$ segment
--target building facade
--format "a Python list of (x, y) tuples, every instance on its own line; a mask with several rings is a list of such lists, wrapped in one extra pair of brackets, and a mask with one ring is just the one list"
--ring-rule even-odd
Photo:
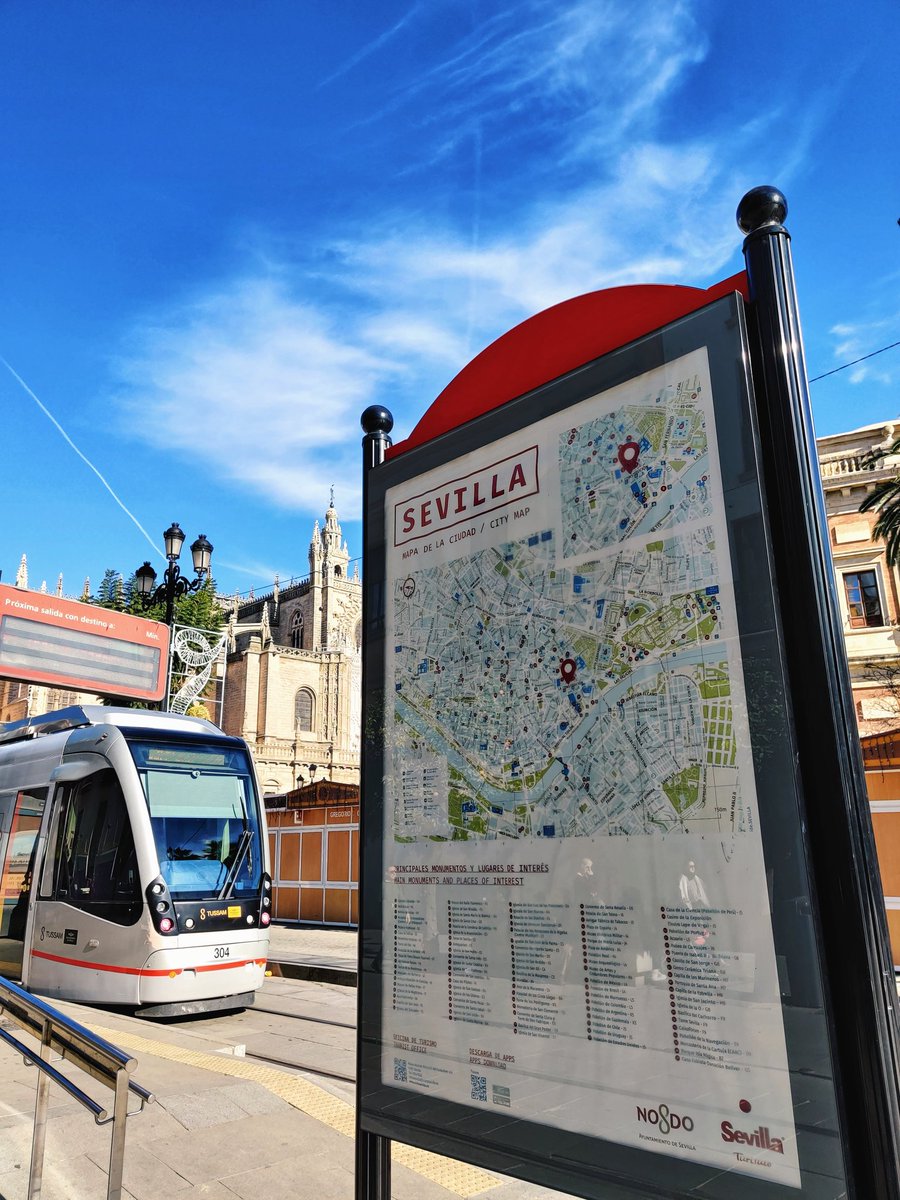
[(900, 580), (897, 569), (887, 565), (884, 544), (873, 539), (872, 531), (878, 514), (859, 512), (860, 504), (879, 482), (900, 474), (900, 455), (887, 455), (871, 466), (872, 451), (890, 449), (900, 433), (900, 421), (895, 425), (889, 422), (817, 439), (818, 456), (825, 499), (826, 517), (834, 565), (837, 600), (842, 622), (860, 735), (877, 734), (900, 724)]
[(32, 684), (7, 680), (0, 680), (0, 723), (12, 722), (75, 705), (102, 703), (98, 695), (61, 689), (41, 684)]
[(265, 595), (236, 604), (231, 615), (222, 722), (225, 732), (244, 737), (252, 752), (264, 795), (284, 794), (312, 781), (322, 780), (358, 785), (361, 717), (361, 639), (362, 587), (357, 567), (351, 574), (349, 554), (332, 502), (327, 511), (323, 528), (316, 522), (309, 549), (309, 577), (282, 590), (277, 584)]
[(884, 545), (872, 536), (877, 514), (859, 512), (860, 504), (879, 482), (900, 474), (900, 456), (887, 454), (873, 461), (873, 451), (889, 451), (900, 434), (900, 424), (888, 422), (818, 439), (817, 444), (838, 601), (850, 671), (853, 698), (861, 740), (867, 788), (894, 964), (900, 967), (900, 580), (897, 569), (888, 565)]

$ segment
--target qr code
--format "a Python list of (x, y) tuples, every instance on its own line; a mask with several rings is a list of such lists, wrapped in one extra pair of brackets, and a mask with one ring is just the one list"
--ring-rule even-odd
[(473, 1100), (487, 1102), (487, 1081), (485, 1076), (475, 1073), (471, 1073), (471, 1097)]
[(407, 1061), (394, 1058), (394, 1081), (404, 1083), (408, 1082)]

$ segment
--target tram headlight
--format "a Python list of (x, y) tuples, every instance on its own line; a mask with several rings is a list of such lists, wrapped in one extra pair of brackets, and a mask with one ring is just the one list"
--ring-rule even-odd
[(194, 918), (187, 917), (185, 921), (185, 927), (188, 929), (193, 929), (195, 924)]
[(269, 897), (264, 897), (263, 900), (263, 905), (266, 909), (267, 908), (269, 907), (271, 902)]
[(168, 911), (169, 906), (168, 902), (164, 901), (159, 901), (156, 905), (156, 911), (162, 913)]
[(162, 933), (170, 933), (174, 928), (175, 924), (174, 920), (168, 917), (162, 917), (159, 922), (159, 931)]
[(250, 925), (254, 924), (255, 920), (254, 916), (252, 914), (248, 914), (246, 918), (247, 924)]
[(161, 895), (164, 891), (164, 885), (158, 882), (151, 885), (151, 892), (155, 895)]
[(270, 921), (270, 914), (264, 911), (261, 915), (260, 920), (261, 925), (265, 927), (269, 925)]
[(270, 879), (266, 878), (263, 884), (264, 890), (269, 891), (271, 888), (271, 884)]

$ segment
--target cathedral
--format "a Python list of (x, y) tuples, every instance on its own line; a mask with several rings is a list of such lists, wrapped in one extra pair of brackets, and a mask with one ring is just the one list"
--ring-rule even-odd
[(325, 780), (356, 785), (359, 781), (361, 706), (361, 641), (362, 587), (357, 567), (350, 575), (350, 559), (332, 499), (321, 530), (317, 520), (309, 549), (309, 577), (282, 589), (276, 583), (269, 593), (233, 604), (229, 626), (229, 641), (221, 725), (226, 732), (244, 737), (250, 748), (264, 795), (282, 794), (307, 784)]

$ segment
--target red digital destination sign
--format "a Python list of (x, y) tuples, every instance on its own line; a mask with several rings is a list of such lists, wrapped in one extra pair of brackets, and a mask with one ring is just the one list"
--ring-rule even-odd
[(108, 609), (51, 596), (44, 593), (0, 584), (0, 677), (107, 695), (117, 695), (153, 701), (163, 698), (170, 632), (165, 624)]

